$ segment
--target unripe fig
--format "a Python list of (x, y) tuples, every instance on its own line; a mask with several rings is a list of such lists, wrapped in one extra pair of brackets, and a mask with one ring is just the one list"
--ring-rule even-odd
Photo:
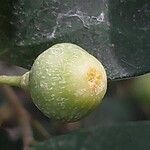
[(97, 106), (98, 106), (105, 94), (107, 87), (107, 79), (105, 70), (101, 63), (94, 57), (80, 47), (74, 44), (66, 43), (60, 43), (62, 44), (57, 44), (51, 47), (38, 56), (33, 65), (29, 74), (29, 88), (33, 101), (38, 108), (47, 116), (54, 119), (59, 120), (66, 122), (73, 122), (78, 120), (85, 116), (90, 112)]

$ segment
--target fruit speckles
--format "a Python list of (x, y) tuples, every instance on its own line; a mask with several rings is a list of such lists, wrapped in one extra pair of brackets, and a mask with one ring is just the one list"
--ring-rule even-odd
[(78, 120), (82, 118), (92, 111), (96, 106), (100, 104), (101, 101), (105, 94), (107, 87), (107, 79), (105, 70), (101, 63), (94, 57), (88, 53), (80, 47), (74, 44), (66, 43), (60, 43), (62, 44), (57, 44), (53, 46), (38, 56), (33, 65), (30, 72), (29, 77), (29, 88), (33, 101), (38, 108), (46, 115), (51, 118), (65, 122), (73, 122)]

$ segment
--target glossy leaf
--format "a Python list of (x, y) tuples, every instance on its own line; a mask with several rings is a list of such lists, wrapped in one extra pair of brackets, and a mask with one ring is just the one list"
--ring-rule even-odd
[(111, 150), (109, 149), (118, 150), (145, 150), (149, 149), (150, 145), (149, 139), (150, 137), (149, 126), (149, 122), (138, 123), (136, 122), (134, 123), (129, 123), (117, 125), (109, 126), (104, 126), (106, 127), (100, 126), (87, 130), (83, 130), (67, 135), (56, 137), (48, 141), (35, 145), (32, 149), (35, 150), (43, 150), (41, 149), (48, 150), (98, 150)]
[(149, 0), (92, 0), (93, 1), (85, 0), (42, 0), (21, 0), (17, 1), (13, 0), (0, 0), (0, 7), (0, 58), (3, 60), (26, 68), (30, 68), (35, 58), (43, 51), (53, 44), (63, 42), (71, 42), (77, 44), (85, 49), (100, 60), (101, 60), (106, 68), (109, 79), (114, 80), (143, 74), (150, 71), (150, 42), (149, 11), (150, 9)]

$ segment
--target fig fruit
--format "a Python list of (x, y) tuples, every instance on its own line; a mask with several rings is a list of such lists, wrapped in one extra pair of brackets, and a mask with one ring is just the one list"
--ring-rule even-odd
[(53, 46), (48, 49), (38, 56), (33, 65), (29, 73), (29, 78), (28, 87), (30, 91), (33, 101), (38, 108), (47, 116), (51, 118), (65, 122), (73, 122), (78, 120), (85, 116), (90, 112), (97, 106), (98, 106), (104, 96), (106, 92), (107, 86), (107, 79), (105, 70), (101, 63), (94, 57), (80, 47), (74, 44), (66, 43), (61, 43)]

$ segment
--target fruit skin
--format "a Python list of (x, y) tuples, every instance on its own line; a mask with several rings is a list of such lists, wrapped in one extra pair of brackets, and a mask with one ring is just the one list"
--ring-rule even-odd
[(50, 118), (61, 121), (66, 122), (73, 122), (78, 120), (85, 116), (95, 108), (100, 103), (106, 92), (107, 86), (107, 79), (105, 70), (101, 63), (94, 57), (88, 53), (80, 47), (74, 44), (68, 43), (61, 43), (53, 46), (48, 49), (38, 56), (33, 65), (29, 74), (29, 88), (32, 97), (35, 104), (44, 114)]

